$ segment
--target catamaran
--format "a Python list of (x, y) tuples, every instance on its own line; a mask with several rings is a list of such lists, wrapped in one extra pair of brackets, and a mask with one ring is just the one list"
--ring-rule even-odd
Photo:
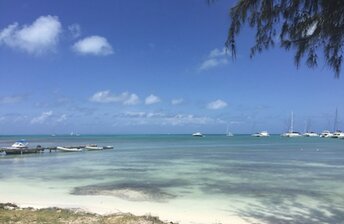
[(294, 120), (293, 119), (293, 112), (291, 112), (291, 119), (290, 128), (288, 132), (282, 134), (283, 137), (301, 137), (302, 135), (298, 132), (293, 131)]

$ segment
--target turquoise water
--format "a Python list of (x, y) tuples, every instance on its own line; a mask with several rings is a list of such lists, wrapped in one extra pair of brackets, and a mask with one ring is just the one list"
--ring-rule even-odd
[(185, 205), (185, 215), (208, 212), (207, 216), (215, 216), (213, 223), (218, 222), (226, 223), (226, 217), (237, 216), (248, 222), (275, 223), (344, 223), (344, 140), (316, 138), (284, 138), (277, 136), (266, 138), (256, 138), (245, 135), (230, 137), (219, 135), (209, 135), (203, 138), (199, 138), (186, 135), (120, 135), (116, 136), (81, 136), (77, 137), (63, 136), (0, 136), (0, 146), (8, 146), (17, 139), (24, 138), (30, 141), (33, 146), (39, 144), (45, 146), (94, 144), (115, 146), (114, 150), (75, 153), (49, 152), (27, 155), (0, 156), (0, 198), (15, 198), (9, 185), (32, 184), (30, 189), (20, 188), (24, 191), (39, 191), (43, 188), (49, 189), (49, 193), (81, 198), (104, 196), (108, 198), (118, 198), (125, 203), (145, 209), (147, 204), (165, 209), (171, 213), (182, 211), (174, 207)]

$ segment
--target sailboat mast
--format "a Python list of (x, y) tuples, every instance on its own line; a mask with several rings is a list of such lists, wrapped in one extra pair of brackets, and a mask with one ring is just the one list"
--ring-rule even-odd
[(293, 112), (291, 112), (291, 121), (290, 132), (293, 132), (293, 121), (294, 123), (293, 118)]
[(338, 116), (338, 109), (336, 108), (335, 116), (334, 123), (334, 127), (333, 132), (336, 132), (337, 130)]

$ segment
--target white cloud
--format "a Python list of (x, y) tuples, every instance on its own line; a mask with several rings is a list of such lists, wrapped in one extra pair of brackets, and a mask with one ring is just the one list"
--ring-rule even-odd
[(227, 106), (227, 103), (224, 101), (219, 99), (214, 101), (213, 101), (209, 103), (208, 102), (207, 108), (209, 109), (216, 110), (221, 109)]
[(58, 122), (62, 122), (66, 120), (67, 119), (67, 115), (65, 114), (63, 114), (55, 120)]
[(139, 98), (136, 94), (127, 92), (124, 92), (118, 95), (113, 94), (108, 90), (104, 90), (106, 91), (100, 91), (94, 94), (90, 99), (90, 101), (94, 102), (103, 103), (110, 103), (114, 102), (121, 103), (125, 105), (135, 105), (139, 103)]
[(228, 60), (225, 58), (221, 59), (213, 58), (212, 59), (208, 59), (203, 62), (200, 67), (200, 70), (206, 70), (211, 68), (216, 67), (220, 65), (224, 65), (228, 63)]
[(73, 38), (78, 38), (81, 34), (81, 27), (80, 25), (75, 23), (76, 24), (72, 24), (68, 26), (68, 29), (70, 33)]
[(32, 124), (41, 124), (43, 123), (53, 115), (53, 112), (51, 111), (47, 111), (49, 112), (43, 112), (40, 116), (34, 117), (31, 121)]
[(208, 56), (199, 67), (200, 70), (207, 70), (211, 68), (218, 67), (216, 66), (224, 65), (228, 63), (227, 54), (228, 56), (226, 49), (224, 48), (221, 50), (217, 48), (215, 48), (210, 52)]
[(133, 93), (128, 96), (130, 97), (126, 97), (128, 98), (122, 102), (126, 105), (135, 105), (139, 103), (139, 98), (135, 93), (134, 95)]
[(17, 103), (23, 100), (24, 98), (24, 96), (2, 96), (4, 97), (0, 97), (0, 104), (10, 104)]
[(115, 117), (117, 126), (118, 124), (126, 125), (170, 125), (174, 126), (193, 125), (200, 125), (221, 124), (225, 124), (226, 122), (220, 119), (213, 118), (204, 116), (196, 116), (192, 114), (167, 114), (159, 112), (126, 112)]
[(73, 50), (78, 53), (84, 55), (90, 54), (93, 55), (104, 56), (108, 55), (113, 54), (113, 50), (111, 45), (108, 42), (106, 38), (99, 36), (90, 36), (76, 42), (73, 46)]
[(221, 50), (217, 48), (216, 48), (212, 50), (209, 55), (209, 58), (213, 58), (218, 57), (226, 56), (227, 54), (226, 48), (224, 48)]
[(147, 105), (149, 105), (159, 103), (161, 101), (159, 97), (152, 94), (150, 95), (147, 97), (146, 96), (145, 103)]
[(183, 103), (184, 99), (180, 98), (178, 99), (172, 99), (171, 104), (173, 105), (177, 105)]
[(10, 25), (4, 29), (0, 32), (0, 44), (4, 44), (12, 48), (16, 48), (27, 52), (31, 54), (42, 54), (48, 52), (54, 51), (59, 41), (59, 37), (62, 30), (62, 26), (58, 18), (59, 17), (47, 15), (49, 16), (42, 16), (38, 18), (30, 25), (23, 25), (21, 28), (18, 23), (14, 23)]

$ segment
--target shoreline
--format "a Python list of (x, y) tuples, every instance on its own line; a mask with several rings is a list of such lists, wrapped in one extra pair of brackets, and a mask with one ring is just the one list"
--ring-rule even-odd
[[(168, 208), (161, 206), (152, 206), (149, 204), (136, 205), (129, 203), (118, 204), (113, 201), (109, 203), (105, 201), (100, 205), (98, 200), (96, 200), (97, 197), (90, 200), (84, 198), (72, 203), (69, 201), (51, 202), (51, 200), (45, 201), (34, 200), (28, 198), (24, 199), (23, 198), (14, 200), (9, 197), (0, 201), (0, 205), (8, 203), (16, 205), (21, 209), (25, 209), (28, 208), (36, 210), (53, 208), (62, 210), (73, 211), (104, 217), (109, 216), (123, 215), (124, 214), (134, 217), (156, 217), (159, 222), (154, 222), (152, 223), (171, 224), (227, 224), (231, 223), (240, 224), (248, 224), (253, 223), (260, 224), (263, 223), (251, 217), (242, 218), (234, 214), (228, 214), (225, 216), (220, 217), (219, 214), (214, 214), (211, 212), (199, 211), (191, 209), (192, 204), (185, 202), (190, 209), (186, 211), (182, 211), (177, 208)], [(103, 196), (101, 200), (106, 199)], [(137, 222), (129, 222), (131, 224)]]
[(149, 215), (137, 216), (130, 213), (117, 213), (106, 215), (101, 215), (94, 213), (87, 212), (80, 209), (68, 209), (55, 207), (41, 208), (39, 209), (31, 207), (23, 207), (16, 204), (10, 203), (0, 203), (0, 222), (3, 223), (71, 223), (83, 223), (126, 224), (138, 223), (143, 224), (177, 224), (172, 222), (165, 222), (160, 220), (159, 217)]

